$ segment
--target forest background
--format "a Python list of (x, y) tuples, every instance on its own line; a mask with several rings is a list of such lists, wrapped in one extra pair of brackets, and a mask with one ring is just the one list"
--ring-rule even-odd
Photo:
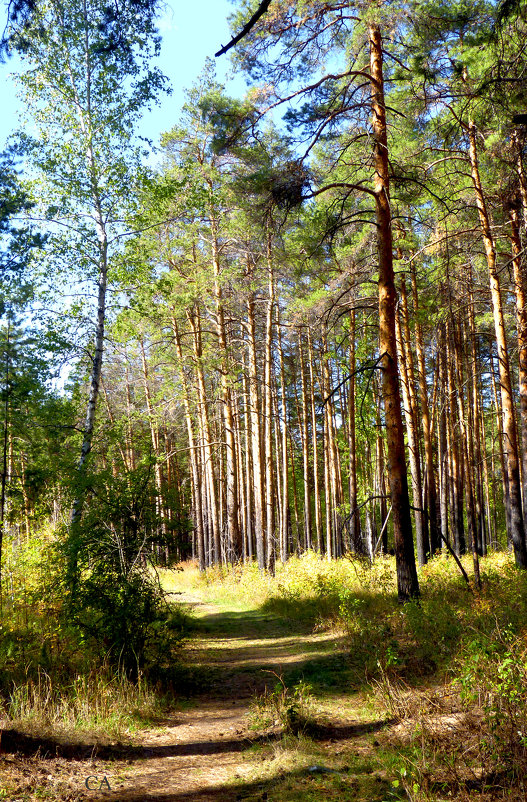
[[(55, 637), (79, 638), (135, 679), (179, 643), (181, 620), (167, 609), (151, 568), (194, 559), (200, 570), (255, 561), (261, 573), (310, 550), (329, 560), (349, 555), (372, 564), (378, 554), (394, 555), (397, 596), (402, 603), (420, 596), (418, 567), (445, 550), (475, 594), (482, 588), (480, 561), (490, 552), (509, 550), (519, 574), (527, 568), (527, 367), (525, 7), (524, 3), (357, 3), (311, 0), (267, 4), (235, 51), (234, 65), (253, 81), (245, 97), (229, 98), (209, 61), (189, 91), (179, 119), (169, 119), (154, 161), (141, 123), (169, 88), (160, 68), (155, 6), (132, 1), (119, 8), (96, 0), (13, 5), (4, 40), (26, 67), (18, 76), (25, 124), (2, 158), (2, 384), (1, 593), (4, 615), (20, 616), (16, 635), (2, 634), (8, 662), (37, 635), (52, 653)], [(241, 31), (260, 4), (240, 2), (231, 29)], [(28, 592), (42, 605), (28, 625)], [(42, 635), (51, 620), (58, 628)]]

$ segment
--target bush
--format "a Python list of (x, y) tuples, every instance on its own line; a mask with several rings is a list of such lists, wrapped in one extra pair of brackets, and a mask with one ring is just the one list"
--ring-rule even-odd
[(83, 643), (94, 654), (123, 670), (130, 679), (136, 680), (141, 672), (154, 681), (170, 681), (174, 679), (172, 673), (177, 651), (181, 646), (189, 624), (189, 617), (181, 608), (167, 604), (159, 586), (146, 571), (137, 569), (126, 575), (98, 561), (82, 578), (74, 592), (70, 594), (62, 612), (64, 624), (79, 631)]
[(476, 708), (482, 711), (484, 724), (478, 740), (481, 762), (489, 772), (506, 770), (518, 778), (527, 776), (527, 634), (517, 635), (511, 626), (501, 629), (498, 625), (490, 635), (482, 634), (470, 640), (460, 654), (458, 662), (458, 675), (455, 680), (460, 689), (461, 699), (467, 709)]

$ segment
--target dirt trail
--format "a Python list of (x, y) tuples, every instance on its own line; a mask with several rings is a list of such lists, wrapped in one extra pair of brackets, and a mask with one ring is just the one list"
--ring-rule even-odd
[[(21, 781), (12, 802), (38, 799), (63, 802), (108, 801), (115, 802), (225, 802), (233, 800), (281, 802), (314, 800), (368, 802), (385, 799), (386, 783), (371, 763), (373, 738), (384, 722), (361, 722), (356, 699), (347, 691), (345, 675), (347, 662), (345, 643), (331, 632), (313, 632), (309, 625), (267, 615), (259, 608), (237, 610), (235, 606), (204, 604), (196, 597), (176, 593), (177, 600), (193, 608), (197, 621), (197, 631), (184, 653), (188, 680), (196, 686), (187, 704), (157, 726), (139, 732), (131, 745), (98, 748), (98, 752), (71, 754), (47, 744), (40, 757), (17, 758), (6, 756), (5, 761), (16, 760)], [(290, 688), (303, 677), (320, 689), (335, 681), (336, 689), (314, 742), (285, 737), (278, 722), (260, 736), (249, 728), (249, 711), (256, 695), (276, 686), (281, 676)], [(32, 755), (36, 748), (29, 742), (25, 754)], [(34, 783), (36, 774), (41, 778), (36, 792)], [(315, 693), (318, 702), (325, 692)]]
[[(251, 787), (243, 787), (242, 778), (247, 774), (247, 764), (242, 754), (259, 742), (266, 742), (279, 737), (279, 733), (269, 733), (260, 738), (248, 728), (248, 714), (252, 700), (286, 671), (301, 670), (304, 664), (333, 659), (343, 652), (343, 644), (336, 635), (325, 633), (314, 633), (302, 627), (292, 631), (291, 623), (268, 617), (256, 610), (239, 612), (233, 609), (203, 603), (197, 598), (187, 595), (178, 595), (178, 602), (189, 604), (197, 615), (202, 632), (187, 649), (187, 662), (200, 673), (205, 675), (206, 690), (195, 694), (189, 709), (179, 713), (163, 727), (141, 732), (142, 757), (136, 764), (132, 758), (119, 774), (107, 777), (113, 791), (105, 791), (94, 798), (126, 802), (191, 800), (197, 802), (208, 800), (232, 800), (249, 798)], [(232, 782), (239, 782), (233, 789)]]

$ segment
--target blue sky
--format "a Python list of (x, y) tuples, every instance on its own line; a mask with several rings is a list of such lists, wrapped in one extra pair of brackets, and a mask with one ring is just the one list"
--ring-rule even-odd
[[(162, 36), (162, 48), (159, 66), (170, 80), (173, 91), (172, 95), (163, 98), (160, 106), (147, 113), (143, 121), (141, 133), (156, 142), (161, 132), (168, 130), (177, 122), (181, 106), (184, 101), (183, 90), (189, 88), (202, 70), (206, 57), (213, 57), (216, 51), (231, 39), (227, 19), (234, 8), (230, 0), (170, 0), (158, 22), (159, 29)], [(0, 67), (1, 74), (0, 87), (0, 150), (4, 145), (7, 137), (18, 125), (17, 117), (18, 101), (10, 74), (20, 67), (13, 57)], [(228, 54), (216, 60), (218, 78), (226, 83), (228, 92), (232, 95), (241, 95), (244, 91), (244, 79), (240, 74), (229, 80), (224, 80), (231, 67)]]

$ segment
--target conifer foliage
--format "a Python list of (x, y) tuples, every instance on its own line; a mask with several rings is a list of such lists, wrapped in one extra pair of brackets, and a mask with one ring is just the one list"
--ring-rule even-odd
[[(512, 548), (518, 568), (527, 568), (527, 229), (525, 5), (466, 1), (453, 4), (290, 0), (270, 3), (240, 2), (232, 20), (232, 59), (253, 84), (244, 99), (228, 98), (209, 62), (188, 96), (180, 119), (168, 120), (158, 165), (147, 168), (133, 135), (139, 116), (164, 88), (164, 78), (150, 65), (159, 45), (151, 3), (109, 4), (94, 0), (54, 1), (13, 7), (6, 41), (21, 52), (30, 67), (21, 79), (35, 133), (20, 139), (32, 164), (25, 192), (32, 194), (47, 238), (32, 262), (40, 324), (75, 364), (64, 400), (63, 463), (55, 465), (56, 519), (69, 507), (67, 550), (71, 586), (83, 577), (116, 585), (147, 564), (194, 558), (201, 567), (255, 560), (263, 572), (295, 553), (314, 550), (329, 560), (350, 552), (371, 560), (381, 553), (395, 553), (399, 600), (419, 596), (418, 570), (439, 550), (472, 555), (474, 583), (480, 583), (479, 559), (491, 549)], [(52, 511), (39, 484), (30, 482), (42, 449), (23, 450), (6, 416), (6, 533), (31, 526)], [(61, 327), (44, 312), (52, 293), (65, 299)], [(65, 301), (74, 286), (83, 297)]]

